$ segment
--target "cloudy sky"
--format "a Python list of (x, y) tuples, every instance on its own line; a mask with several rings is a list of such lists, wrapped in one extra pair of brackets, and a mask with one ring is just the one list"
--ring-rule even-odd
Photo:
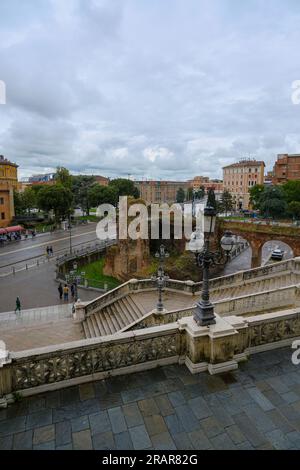
[(278, 152), (300, 153), (300, 107), (291, 102), (292, 82), (300, 79), (300, 0), (0, 0), (0, 80), (5, 81), (7, 89), (7, 105), (0, 105), (0, 153), (20, 164), (20, 177), (52, 170), (58, 165), (66, 166), (73, 172), (101, 174), (113, 177), (131, 175), (138, 178), (184, 179), (197, 175), (221, 177), (223, 165), (245, 157), (264, 159), (270, 170)]

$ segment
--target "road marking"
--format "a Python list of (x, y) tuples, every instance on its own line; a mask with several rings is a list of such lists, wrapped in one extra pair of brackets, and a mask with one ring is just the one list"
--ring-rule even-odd
[[(0, 253), (0, 256), (4, 256), (15, 253), (20, 252), (27, 250), (36, 249), (34, 248), (50, 245), (48, 244), (52, 245), (56, 243), (58, 243), (65, 240), (69, 240), (70, 238), (70, 236), (66, 236), (68, 237), (61, 238), (59, 239), (38, 244), (28, 247), (18, 249), (3, 253)], [(87, 232), (75, 235), (72, 235), (71, 239), (81, 237), (88, 234), (95, 233), (95, 230)]]

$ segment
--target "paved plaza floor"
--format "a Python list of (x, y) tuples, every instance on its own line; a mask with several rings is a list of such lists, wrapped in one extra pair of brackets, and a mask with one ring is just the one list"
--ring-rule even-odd
[(300, 366), (293, 365), (291, 361), (292, 349), (285, 349), (253, 355), (248, 362), (240, 365), (239, 370), (220, 376), (211, 376), (206, 373), (191, 375), (185, 366), (173, 365), (134, 374), (121, 376), (22, 399), (19, 403), (0, 410), (0, 449), (176, 449), (181, 450), (198, 449), (300, 449)]

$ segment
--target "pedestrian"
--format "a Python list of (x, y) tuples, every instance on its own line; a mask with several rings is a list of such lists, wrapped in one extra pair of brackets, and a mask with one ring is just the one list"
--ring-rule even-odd
[(64, 301), (68, 301), (69, 289), (67, 285), (66, 283), (63, 289), (64, 299)]
[(53, 256), (53, 248), (51, 245), (49, 248), (50, 255)]
[(63, 288), (61, 283), (59, 283), (58, 289), (60, 300), (62, 299), (63, 295)]
[(73, 282), (71, 285), (71, 292), (72, 298), (74, 298), (75, 292), (75, 287)]
[(16, 315), (17, 311), (21, 312), (21, 304), (20, 299), (18, 296), (16, 299), (16, 304), (15, 313)]

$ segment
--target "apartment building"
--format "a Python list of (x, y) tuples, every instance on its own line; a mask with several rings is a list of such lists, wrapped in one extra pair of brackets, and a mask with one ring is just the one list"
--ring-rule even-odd
[(202, 186), (207, 192), (209, 189), (213, 189), (216, 193), (220, 193), (223, 192), (223, 182), (219, 180), (212, 180), (208, 177), (201, 176), (197, 176), (188, 182), (190, 187), (192, 187), (194, 191), (198, 191)]
[(18, 165), (7, 160), (4, 156), (0, 155), (0, 228), (7, 227), (11, 222), (15, 214), (14, 207), (14, 190), (18, 188), (18, 182), (17, 171)]
[(278, 154), (277, 159), (274, 166), (273, 175), (273, 184), (282, 184), (290, 180), (300, 180), (300, 154)]
[(134, 181), (135, 185), (140, 193), (140, 197), (148, 203), (166, 203), (171, 204), (176, 202), (177, 193), (180, 187), (186, 192), (190, 186), (190, 182), (176, 181), (169, 181), (152, 180), (148, 181)]
[(236, 209), (249, 209), (249, 199), (250, 201), (249, 189), (258, 184), (264, 185), (264, 174), (265, 164), (263, 161), (251, 160), (240, 160), (239, 162), (223, 167), (223, 181), (224, 189), (230, 192), (233, 198)]

